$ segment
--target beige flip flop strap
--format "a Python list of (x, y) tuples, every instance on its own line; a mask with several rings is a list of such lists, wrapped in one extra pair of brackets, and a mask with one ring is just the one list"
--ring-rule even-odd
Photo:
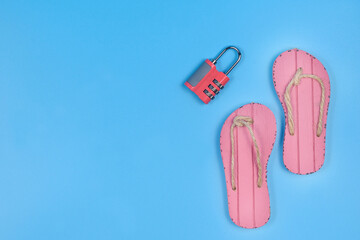
[(286, 88), (285, 95), (284, 93), (284, 98), (287, 109), (287, 116), (289, 128), (289, 131), (290, 135), (294, 135), (294, 123), (292, 109), (290, 94), (292, 87), (300, 84), (300, 80), (303, 78), (310, 78), (314, 79), (318, 82), (319, 82), (321, 89), (321, 98), (320, 103), (319, 114), (317, 130), (317, 137), (321, 136), (323, 126), (322, 122), (323, 118), (324, 107), (325, 97), (325, 88), (323, 82), (318, 76), (314, 75), (306, 74), (302, 74), (302, 67), (298, 68), (294, 76)]
[(251, 127), (249, 126), (254, 122), (252, 118), (244, 116), (236, 116), (233, 121), (232, 125), (231, 126), (231, 134), (230, 132), (231, 138), (231, 178), (232, 190), (236, 190), (235, 182), (234, 167), (234, 138), (233, 134), (234, 128), (235, 126), (239, 127), (243, 127), (244, 125), (248, 129), (253, 141), (255, 147), (256, 153), (257, 164), (258, 172), (258, 177), (257, 186), (260, 188), (262, 184), (262, 169), (260, 161), (260, 157), (259, 148), (255, 137)]

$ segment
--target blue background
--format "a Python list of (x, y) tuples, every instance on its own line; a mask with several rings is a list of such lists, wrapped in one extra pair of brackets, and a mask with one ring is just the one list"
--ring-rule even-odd
[[(44, 1), (1, 1), (0, 9), (0, 239), (53, 239), (322, 239), (357, 238), (360, 232), (359, 141), (360, 129), (359, 125), (360, 7), (360, 1), (212, 1)], [(317, 173), (305, 176), (298, 176), (287, 171), (282, 162), (282, 142), (284, 115), (272, 84), (272, 63), (280, 52), (297, 47), (317, 57), (328, 70), (332, 87), (328, 121), (325, 164)], [(276, 115), (278, 133), (268, 167), (268, 177), (271, 206), (271, 219), (265, 226), (253, 230), (243, 229), (233, 224), (228, 215), (224, 175), (219, 147), (219, 137), (222, 124), (233, 110), (250, 102), (257, 102), (267, 105)], [(207, 106), (182, 84), (206, 58), (213, 58), (227, 45), (237, 45), (243, 53), (242, 62), (230, 73), (230, 81), (217, 97)], [(218, 64), (219, 69), (225, 69), (236, 56), (229, 52)]]

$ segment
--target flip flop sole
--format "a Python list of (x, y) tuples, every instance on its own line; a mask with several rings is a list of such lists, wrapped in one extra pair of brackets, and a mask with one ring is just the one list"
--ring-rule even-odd
[[(286, 126), (285, 127), (283, 151), (283, 160), (286, 167), (289, 171), (298, 174), (307, 174), (315, 172), (321, 168), (324, 162), (325, 150), (326, 126), (328, 108), (330, 96), (330, 84), (328, 75), (326, 70), (319, 60), (303, 50), (293, 49), (282, 53), (276, 59), (273, 66), (273, 80), (276, 91), (284, 110)], [(289, 130), (287, 109), (284, 99), (285, 90), (298, 68), (303, 68), (303, 74), (310, 74), (318, 76), (323, 82), (325, 89), (325, 96), (322, 132), (319, 137), (315, 134), (319, 116), (319, 110), (321, 95), (321, 88), (319, 83), (313, 79), (307, 78), (301, 79), (299, 85), (293, 87), (290, 96), (293, 110), (294, 128), (294, 135), (290, 135)]]
[[(250, 103), (234, 111), (227, 119), (222, 127), (220, 139), (220, 147), (225, 173), (228, 197), (228, 204), (230, 217), (236, 225), (246, 228), (254, 228), (262, 226), (269, 220), (270, 214), (270, 205), (267, 181), (267, 163), (275, 141), (276, 133), (276, 121), (272, 111), (262, 104)], [(257, 185), (257, 178), (258, 174), (256, 160), (256, 154), (251, 136), (247, 127), (235, 127), (233, 131), (234, 137), (234, 173), (236, 190), (232, 190), (231, 173), (231, 140), (230, 131), (233, 121), (236, 116), (247, 116), (253, 119), (254, 123), (250, 125), (253, 131), (259, 147), (263, 182), (260, 188)]]

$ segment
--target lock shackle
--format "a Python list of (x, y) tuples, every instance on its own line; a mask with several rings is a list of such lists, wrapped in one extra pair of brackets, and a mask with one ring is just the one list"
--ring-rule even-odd
[(236, 51), (238, 55), (238, 57), (235, 63), (226, 71), (225, 75), (228, 75), (236, 65), (237, 65), (241, 58), (241, 53), (237, 48), (233, 46), (230, 46), (226, 48), (212, 61), (213, 64), (217, 64), (216, 63), (219, 59), (227, 50), (232, 49)]

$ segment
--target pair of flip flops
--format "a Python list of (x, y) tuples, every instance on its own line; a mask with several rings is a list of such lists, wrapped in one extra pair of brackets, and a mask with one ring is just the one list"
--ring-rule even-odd
[[(325, 150), (326, 123), (330, 94), (330, 84), (328, 75), (322, 63), (307, 52), (295, 48), (279, 55), (273, 64), (273, 80), (276, 91), (285, 112), (285, 127), (283, 151), (283, 161), (288, 170), (297, 174), (307, 174), (315, 172), (320, 169), (324, 162)], [(243, 106), (233, 112), (227, 119), (222, 127), (220, 139), (220, 148), (224, 166), (228, 197), (229, 216), (236, 225), (246, 228), (256, 228), (264, 225), (270, 219), (270, 203), (267, 182), (267, 163), (274, 145), (276, 134), (276, 121), (274, 115), (270, 109), (263, 105), (255, 103), (251, 103)]]

